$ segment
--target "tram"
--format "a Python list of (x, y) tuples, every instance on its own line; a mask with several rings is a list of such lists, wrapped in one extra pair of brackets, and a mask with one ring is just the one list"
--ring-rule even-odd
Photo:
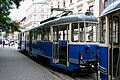
[(106, 8), (105, 8), (101, 14), (100, 19), (100, 37), (99, 52), (100, 60), (99, 58), (100, 70), (100, 76), (101, 80), (120, 80), (120, 0), (117, 0), (117, 1), (111, 4)]
[(74, 15), (70, 15), (59, 17), (52, 17), (43, 21), (42, 21), (40, 25), (31, 29), (24, 31), (19, 34), (19, 49), (22, 51), (27, 51), (28, 53), (28, 55), (36, 57), (41, 56), (45, 57), (50, 60), (50, 65), (61, 68), (62, 69), (71, 71), (75, 72), (77, 71), (93, 73), (97, 71), (98, 57), (99, 48), (98, 47), (98, 43), (96, 43), (99, 36), (97, 36), (98, 34), (97, 35), (98, 23), (97, 18), (92, 15), (91, 15), (88, 13), (84, 14)]

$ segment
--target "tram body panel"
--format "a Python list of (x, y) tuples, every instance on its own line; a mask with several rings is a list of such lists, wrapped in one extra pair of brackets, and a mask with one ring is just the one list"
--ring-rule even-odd
[[(69, 62), (71, 63), (78, 64), (81, 69), (83, 65), (84, 66), (86, 70), (88, 66), (85, 65), (90, 63), (89, 62), (92, 64), (90, 65), (94, 65), (97, 59), (97, 57), (96, 57), (98, 53), (97, 54), (96, 46), (99, 46), (95, 44), (90, 45), (91, 44), (85, 44), (81, 45), (77, 44), (77, 45), (70, 44), (69, 47)], [(89, 46), (89, 49), (88, 47)]]
[(26, 50), (29, 51), (29, 41), (26, 41)]
[(35, 55), (39, 55), (49, 58), (53, 57), (52, 56), (52, 42), (43, 42), (36, 41), (32, 42), (32, 55), (36, 57), (38, 57)]
[(101, 80), (108, 80), (108, 75), (107, 77), (108, 73), (108, 47), (103, 46), (105, 47), (101, 46), (99, 46), (99, 68), (100, 72)]
[[(68, 57), (69, 61), (68, 59), (69, 63), (69, 66), (61, 66), (60, 64), (56, 64), (52, 63), (52, 59), (51, 61), (51, 65), (61, 68), (66, 70), (73, 71), (80, 71), (78, 72), (83, 71), (84, 71), (88, 70), (87, 66), (84, 65), (86, 65), (87, 61), (89, 65), (89, 62), (93, 62), (93, 66), (94, 65), (96, 61), (96, 57), (95, 56), (97, 55), (96, 46), (99, 46), (95, 44), (91, 45), (89, 45), (90, 47), (88, 51), (88, 52), (87, 54), (85, 49), (87, 45), (72, 44), (68, 44), (68, 55), (69, 59)], [(83, 54), (83, 59), (81, 63), (80, 61), (80, 55), (81, 51)], [(83, 68), (80, 66), (86, 66)], [(89, 52), (92, 51), (93, 51), (93, 53)]]
[[(94, 48), (98, 45), (88, 45), (90, 44), (81, 45), (77, 44), (79, 45), (74, 45), (72, 43), (69, 47), (69, 51), (70, 49), (69, 54), (69, 58), (74, 58), (79, 59), (80, 55), (80, 53), (83, 53), (83, 60), (94, 60), (96, 55), (96, 49)], [(86, 50), (86, 47), (89, 46), (89, 50)], [(78, 54), (73, 54), (73, 53), (77, 53)]]

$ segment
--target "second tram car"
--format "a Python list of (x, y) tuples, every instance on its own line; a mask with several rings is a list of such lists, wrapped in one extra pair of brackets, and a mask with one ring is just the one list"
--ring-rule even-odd
[(120, 0), (118, 0), (108, 6), (101, 14), (100, 19), (100, 35), (101, 33), (100, 38), (99, 51), (100, 55), (99, 53), (100, 59), (99, 58), (100, 70), (100, 76), (101, 80), (120, 80)]
[(50, 61), (50, 65), (58, 67), (66, 70), (73, 71), (80, 71), (95, 72), (97, 67), (98, 55), (99, 50), (97, 40), (99, 36), (98, 36), (97, 32), (98, 27), (98, 23), (97, 18), (92, 15), (84, 14), (81, 14), (77, 15), (71, 15), (59, 17), (53, 17), (44, 21), (40, 25), (40, 26), (25, 31), (20, 33), (19, 35), (20, 43), (20, 50), (24, 51), (28, 51), (29, 56), (33, 56), (37, 57), (39, 55), (48, 58)]

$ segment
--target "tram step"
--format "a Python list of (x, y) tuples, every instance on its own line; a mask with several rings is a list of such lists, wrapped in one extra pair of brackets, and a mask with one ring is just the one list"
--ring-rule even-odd
[(60, 55), (60, 57), (59, 55), (60, 59), (67, 59), (67, 56), (65, 55)]
[(65, 59), (60, 59), (60, 63), (62, 64), (66, 64), (67, 62), (67, 60)]

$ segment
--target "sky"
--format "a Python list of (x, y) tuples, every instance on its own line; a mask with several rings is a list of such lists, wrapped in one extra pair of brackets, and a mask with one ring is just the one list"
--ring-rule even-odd
[(13, 20), (21, 20), (26, 16), (26, 12), (25, 12), (32, 3), (32, 1), (37, 2), (43, 2), (48, 0), (25, 0), (19, 4), (22, 5), (18, 8), (20, 9), (14, 9), (10, 10), (11, 12), (10, 16), (12, 19)]
[(10, 18), (12, 18), (12, 20), (21, 20), (25, 17), (26, 13), (25, 12), (27, 8), (28, 8), (31, 3), (32, 0), (25, 0), (25, 1), (20, 3), (21, 7), (20, 5), (18, 9), (14, 8), (16, 9), (12, 9), (10, 10), (11, 14), (10, 12)]

